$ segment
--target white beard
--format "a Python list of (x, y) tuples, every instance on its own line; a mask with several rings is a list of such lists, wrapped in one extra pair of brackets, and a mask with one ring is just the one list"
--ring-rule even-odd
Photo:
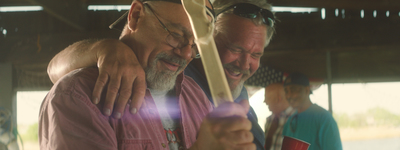
[[(147, 86), (152, 90), (155, 92), (159, 92), (168, 91), (174, 88), (176, 80), (176, 78), (180, 72), (184, 69), (187, 63), (186, 60), (176, 57), (167, 55), (166, 53), (158, 53), (156, 57), (153, 62), (151, 62), (147, 68), (145, 70)], [(179, 69), (175, 72), (169, 71), (159, 71), (156, 67), (158, 61), (162, 61), (159, 59), (164, 59), (178, 64), (180, 65)]]
[(238, 85), (237, 85), (235, 89), (231, 90), (231, 93), (234, 100), (238, 98), (244, 86), (242, 85), (244, 85), (244, 81), (240, 81)]

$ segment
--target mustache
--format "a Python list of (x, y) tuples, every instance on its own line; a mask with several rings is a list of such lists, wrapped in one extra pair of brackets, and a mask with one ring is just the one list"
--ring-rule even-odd
[(156, 60), (162, 60), (173, 63), (177, 64), (181, 67), (178, 68), (185, 67), (187, 65), (187, 61), (184, 59), (177, 57), (178, 56), (169, 55), (165, 53), (160, 53), (156, 56)]
[(232, 70), (236, 72), (240, 72), (241, 73), (245, 76), (249, 76), (250, 74), (250, 70), (243, 70), (236, 66), (230, 63), (228, 64), (224, 64), (223, 67), (227, 69)]

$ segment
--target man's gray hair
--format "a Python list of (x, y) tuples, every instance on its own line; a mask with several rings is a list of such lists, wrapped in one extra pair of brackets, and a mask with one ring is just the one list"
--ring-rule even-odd
[[(247, 3), (255, 5), (263, 9), (272, 10), (272, 5), (267, 2), (267, 0), (215, 0), (213, 3), (215, 14), (216, 12), (217, 16), (216, 21), (217, 19), (216, 25), (216, 29), (218, 29), (218, 20), (223, 17), (225, 13), (230, 13), (234, 12), (232, 10), (228, 11), (223, 11), (227, 8), (233, 5), (240, 3)], [(268, 44), (272, 37), (275, 32), (275, 26), (271, 27), (267, 25), (267, 42)], [(264, 19), (260, 16), (256, 17), (258, 18), (252, 19), (253, 21), (256, 25), (261, 25), (262, 23), (262, 19)]]

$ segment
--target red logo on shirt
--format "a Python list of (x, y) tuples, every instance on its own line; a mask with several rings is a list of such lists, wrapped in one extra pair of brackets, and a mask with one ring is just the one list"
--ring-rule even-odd
[(181, 129), (179, 128), (175, 128), (177, 129), (167, 129), (169, 130), (164, 129), (165, 133), (167, 137), (168, 142), (171, 143), (178, 143), (180, 146), (181, 140), (180, 136), (181, 134)]

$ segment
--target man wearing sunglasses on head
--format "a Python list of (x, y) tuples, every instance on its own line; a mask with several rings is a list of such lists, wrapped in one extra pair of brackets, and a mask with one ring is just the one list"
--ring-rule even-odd
[[(247, 91), (243, 86), (244, 81), (248, 79), (258, 69), (260, 58), (263, 54), (264, 49), (269, 43), (274, 32), (274, 24), (275, 20), (273, 14), (270, 10), (272, 6), (265, 1), (255, 0), (216, 0), (213, 4), (217, 15), (215, 25), (214, 37), (217, 47), (232, 94), (236, 103), (244, 99), (248, 99)], [(93, 94), (93, 99), (94, 103), (98, 103), (101, 91), (109, 80), (107, 97), (106, 95), (104, 110), (106, 115), (111, 115), (110, 110), (116, 118), (121, 117), (128, 99), (131, 99), (130, 106), (130, 112), (135, 113), (140, 108), (142, 101), (140, 97), (144, 97), (140, 93), (122, 92), (120, 91), (132, 91), (132, 83), (134, 88), (138, 87), (136, 81), (143, 79), (140, 72), (143, 72), (140, 67), (133, 65), (137, 63), (133, 59), (124, 57), (134, 55), (129, 51), (120, 51), (117, 49), (110, 50), (105, 48), (96, 51), (110, 51), (104, 53), (113, 53), (120, 52), (122, 55), (106, 55), (100, 54), (97, 59), (93, 59), (85, 62), (81, 59), (76, 59), (77, 56), (90, 55), (82, 53), (69, 53), (68, 47), (64, 52), (56, 56), (49, 65), (49, 74), (53, 82), (57, 81), (60, 77), (73, 69), (97, 65), (99, 67), (100, 75)], [(193, 78), (200, 86), (212, 102), (211, 96), (204, 70), (200, 59), (194, 59), (185, 70), (185, 74)], [(251, 107), (247, 117), (252, 123), (251, 131), (254, 136), (254, 142), (259, 150), (263, 149), (265, 140), (263, 132), (258, 123), (256, 115)], [(172, 35), (165, 39), (167, 43), (174, 47), (175, 45), (172, 37), (177, 37)], [(76, 62), (73, 64), (62, 64), (65, 62), (72, 62)], [(167, 32), (168, 27), (163, 26)], [(193, 55), (194, 58), (199, 55)], [(119, 90), (119, 98), (117, 95)]]
[[(258, 68), (259, 68), (260, 58), (263, 55), (264, 49), (269, 43), (274, 32), (274, 25), (275, 21), (273, 13), (270, 10), (272, 6), (264, 0), (216, 0), (213, 4), (216, 14), (217, 14), (215, 26), (214, 37), (217, 48), (232, 95), (236, 102), (239, 102), (244, 99), (248, 99), (247, 91), (243, 85), (246, 80), (253, 75)], [(193, 78), (205, 92), (209, 99), (212, 99), (203, 67), (202, 63), (200, 59), (194, 59), (185, 70), (185, 74)], [(254, 136), (254, 142), (257, 146), (258, 150), (264, 149), (265, 138), (262, 130), (258, 123), (257, 117), (253, 109), (251, 107), (247, 117), (252, 123), (252, 128), (251, 130)]]

